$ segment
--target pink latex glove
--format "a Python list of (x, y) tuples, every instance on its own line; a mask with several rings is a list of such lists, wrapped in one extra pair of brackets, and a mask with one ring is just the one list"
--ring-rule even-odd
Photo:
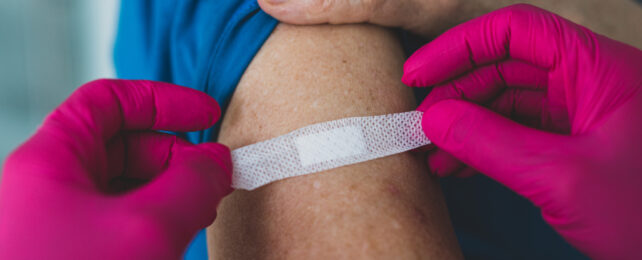
[(515, 5), (488, 14), (454, 28), (416, 52), (405, 64), (403, 81), (410, 86), (435, 86), (418, 110), (425, 111), (423, 125), (426, 135), (441, 149), (428, 156), (429, 167), (442, 176), (462, 171), (453, 158), (494, 179), (530, 200), (539, 207), (545, 220), (570, 243), (591, 257), (613, 259), (642, 259), (642, 92), (642, 51), (607, 38), (544, 10), (528, 5)]
[[(0, 259), (178, 259), (196, 232), (212, 223), (216, 215), (216, 207), (222, 197), (231, 192), (231, 161), (229, 151), (225, 146), (213, 143), (193, 145), (174, 136), (150, 130), (192, 131), (209, 127), (220, 117), (220, 110), (215, 100), (198, 91), (165, 83), (146, 81), (99, 80), (84, 85), (48, 116), (38, 131), (7, 158), (3, 171), (0, 192)], [(131, 188), (132, 180), (138, 180), (139, 184)]]

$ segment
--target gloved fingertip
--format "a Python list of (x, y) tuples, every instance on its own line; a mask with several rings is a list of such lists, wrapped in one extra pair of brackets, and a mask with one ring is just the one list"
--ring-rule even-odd
[(407, 86), (416, 87), (427, 87), (438, 83), (443, 79), (437, 79), (441, 77), (433, 74), (435, 69), (436, 68), (432, 68), (430, 64), (425, 64), (424, 62), (420, 62), (419, 59), (412, 59), (412, 56), (404, 65), (403, 73), (401, 81)]
[(401, 79), (401, 82), (406, 85), (411, 87), (413, 86), (412, 82), (413, 83), (409, 76), (406, 75), (406, 73), (404, 73)]
[(220, 175), (217, 181), (223, 186), (224, 186), (227, 194), (228, 194), (233, 190), (231, 186), (233, 170), (233, 166), (230, 149), (226, 146), (221, 143), (203, 143), (198, 145), (198, 148), (208, 153), (209, 157), (213, 159), (223, 172), (216, 173)]
[(402, 83), (408, 86), (415, 87), (421, 86), (416, 83), (416, 72), (415, 70), (411, 70), (406, 68), (407, 66), (404, 65), (404, 71), (401, 79)]
[(220, 107), (218, 103), (215, 99), (208, 96), (203, 98), (208, 98), (207, 102), (203, 102), (208, 105), (202, 108), (200, 108), (204, 111), (206, 111), (206, 114), (209, 118), (209, 125), (210, 127), (214, 125), (220, 118), (222, 113)]
[(467, 128), (472, 120), (477, 120), (471, 117), (470, 113), (477, 112), (476, 107), (465, 101), (453, 99), (447, 99), (438, 102), (425, 109), (422, 119), (422, 128), (427, 137), (436, 145), (443, 148), (443, 146), (457, 145), (462, 137), (471, 130)]
[(434, 143), (439, 145), (443, 137), (446, 133), (443, 131), (447, 131), (452, 121), (457, 115), (456, 110), (448, 109), (453, 106), (453, 100), (445, 100), (436, 103), (431, 106), (427, 108), (422, 108), (424, 113), (422, 119), (422, 127), (424, 132), (429, 139)]

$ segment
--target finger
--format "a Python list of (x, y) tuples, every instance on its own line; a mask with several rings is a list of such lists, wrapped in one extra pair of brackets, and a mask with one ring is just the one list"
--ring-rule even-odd
[(442, 149), (436, 149), (428, 154), (427, 160), (429, 171), (433, 174), (440, 177), (446, 177), (451, 175), (463, 169), (466, 166), (463, 164), (456, 158)]
[(302, 1), (296, 0), (257, 0), (262, 10), (282, 22), (293, 24), (319, 24), (328, 23), (332, 24), (367, 23), (390, 27), (400, 27), (423, 36), (434, 35), (442, 30), (459, 22), (463, 17), (451, 15), (461, 10), (462, 4), (456, 1), (438, 1), (404, 0), (393, 1), (379, 0), (353, 0), (349, 1), (321, 0)]
[[(188, 131), (203, 129), (213, 125), (220, 115), (220, 111), (215, 100), (205, 94), (195, 90), (166, 83), (149, 81), (109, 80), (98, 80), (86, 84), (76, 91), (62, 104), (48, 116), (43, 125), (33, 138), (37, 144), (31, 157), (38, 157), (51, 168), (83, 167), (82, 171), (57, 171), (61, 175), (69, 175), (75, 173), (105, 174), (107, 158), (105, 146), (109, 140), (121, 130), (155, 130)], [(94, 179), (93, 175), (80, 177)], [(44, 151), (56, 149), (54, 153)], [(76, 178), (81, 176), (66, 176), (70, 178)]]
[(181, 229), (194, 232), (211, 224), (216, 215), (216, 208), (221, 199), (232, 191), (231, 184), (232, 165), (230, 152), (228, 148), (220, 144), (212, 143), (206, 143), (198, 145), (174, 145), (171, 151), (171, 155), (166, 170), (161, 173), (154, 179), (141, 188), (131, 193), (125, 198), (132, 202), (131, 206), (144, 211), (148, 211), (155, 214)]
[(402, 81), (406, 84), (412, 86), (427, 86), (434, 85), (455, 77), (475, 67), (511, 58), (525, 61), (545, 69), (549, 69), (557, 63), (564, 45), (563, 33), (577, 34), (584, 30), (568, 30), (569, 25), (574, 28), (580, 27), (545, 10), (530, 5), (520, 4), (500, 9), (460, 25), (448, 31), (413, 54), (405, 63)]
[(486, 103), (497, 97), (505, 88), (511, 88), (546, 89), (548, 78), (547, 71), (528, 63), (516, 60), (509, 60), (502, 62), (483, 66), (472, 71), (456, 79), (434, 87), (430, 93), (424, 100), (417, 110), (424, 111), (434, 104), (442, 100), (449, 99), (461, 99), (478, 103)]
[(527, 186), (534, 185), (533, 179), (537, 177), (527, 174), (534, 169), (539, 169), (545, 164), (567, 155), (554, 147), (566, 147), (569, 143), (567, 138), (563, 136), (540, 131), (526, 127), (503, 117), (485, 108), (468, 102), (450, 99), (440, 102), (430, 107), (424, 114), (422, 125), (427, 137), (438, 147), (449, 153), (469, 166), (519, 192), (528, 192)]
[(259, 0), (258, 3), (264, 11), (279, 20), (283, 22), (295, 24), (314, 24), (329, 23), (333, 24), (354, 23), (367, 22), (384, 1), (364, 1), (360, 0), (354, 1), (343, 1), (321, 0), (306, 1), (290, 0)]
[(93, 81), (84, 85), (76, 91), (47, 118), (45, 125), (54, 124), (68, 131), (82, 135), (98, 136), (106, 141), (121, 130), (157, 130), (178, 131), (182, 132), (200, 130), (213, 125), (220, 116), (220, 110), (215, 100), (203, 93), (195, 90), (167, 83), (141, 80), (112, 80), (105, 79)]

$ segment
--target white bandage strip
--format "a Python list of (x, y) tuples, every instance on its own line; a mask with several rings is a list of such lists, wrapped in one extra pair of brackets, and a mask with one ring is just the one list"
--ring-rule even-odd
[(239, 148), (232, 151), (232, 157), (234, 170), (233, 174), (232, 187), (239, 189), (252, 190), (268, 183), (286, 178), (318, 172), (338, 167), (357, 163), (399, 153), (431, 143), (424, 134), (421, 125), (422, 112), (413, 111), (402, 113), (365, 117), (358, 117), (346, 118), (307, 126), (281, 136), (261, 142)]

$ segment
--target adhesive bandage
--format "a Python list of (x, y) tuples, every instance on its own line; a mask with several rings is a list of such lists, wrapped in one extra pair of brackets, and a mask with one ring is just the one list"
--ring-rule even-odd
[(318, 172), (338, 167), (366, 161), (407, 151), (431, 143), (422, 131), (421, 122), (423, 113), (418, 111), (366, 117), (351, 117), (307, 126), (278, 137), (232, 150), (233, 170), (232, 188), (252, 190), (268, 183), (286, 178)]

